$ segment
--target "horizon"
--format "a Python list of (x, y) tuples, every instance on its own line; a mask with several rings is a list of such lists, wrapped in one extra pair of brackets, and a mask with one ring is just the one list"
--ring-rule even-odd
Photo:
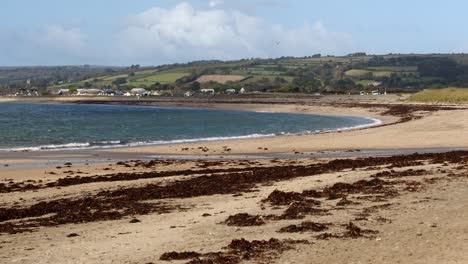
[(137, 1), (120, 0), (114, 1), (106, 0), (96, 3), (89, 0), (64, 2), (53, 0), (36, 1), (20, 0), (3, 3), (0, 30), (0, 63), (5, 67), (31, 66), (49, 66), (104, 65), (123, 66), (133, 64), (153, 66), (204, 60), (221, 60), (226, 61), (250, 58), (302, 57), (316, 54), (340, 56), (357, 52), (364, 52), (372, 54), (447, 54), (468, 52), (468, 29), (459, 26), (464, 24), (463, 9), (468, 3), (458, 0), (454, 0), (443, 3), (419, 0), (408, 3), (398, 0), (389, 5), (383, 5), (367, 0), (351, 3), (340, 3), (336, 0), (325, 3), (299, 0), (288, 1), (278, 0), (231, 1), (227, 0), (188, 0), (184, 1), (166, 0), (159, 1), (145, 0)]

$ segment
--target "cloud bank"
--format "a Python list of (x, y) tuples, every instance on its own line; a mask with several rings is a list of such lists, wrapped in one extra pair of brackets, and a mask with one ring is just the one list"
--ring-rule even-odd
[(316, 53), (336, 54), (350, 51), (352, 47), (352, 39), (349, 34), (329, 31), (320, 20), (312, 24), (306, 23), (302, 26), (297, 28), (287, 28), (279, 24), (268, 24), (260, 18), (234, 10), (211, 9), (207, 10), (197, 10), (188, 3), (182, 3), (171, 9), (152, 8), (141, 13), (129, 16), (126, 24), (119, 37), (120, 48), (125, 56), (143, 59), (148, 57), (156, 60), (169, 61), (182, 61), (202, 59), (233, 59), (251, 57), (301, 56)]
[(210, 0), (209, 2), (209, 6), (213, 8), (218, 6), (224, 3), (224, 1), (222, 0)]
[[(10, 61), (14, 61), (16, 57), (21, 64), (116, 64), (123, 65), (135, 63), (146, 65), (155, 65), (196, 60), (213, 59), (225, 60), (256, 57), (305, 56), (317, 53), (328, 54), (343, 54), (353, 51), (353, 39), (348, 33), (331, 31), (320, 21), (305, 24), (293, 28), (278, 24), (268, 23), (260, 17), (227, 7), (223, 0), (210, 0), (206, 9), (197, 9), (185, 1), (170, 8), (154, 7), (139, 13), (129, 15), (121, 22), (115, 21), (118, 30), (108, 30), (100, 36), (89, 35), (78, 27), (66, 27), (59, 25), (46, 26), (34, 33), (29, 33), (16, 38), (22, 40), (16, 49), (11, 47), (17, 54), (0, 54)], [(101, 39), (106, 39), (105, 44), (102, 43)]]

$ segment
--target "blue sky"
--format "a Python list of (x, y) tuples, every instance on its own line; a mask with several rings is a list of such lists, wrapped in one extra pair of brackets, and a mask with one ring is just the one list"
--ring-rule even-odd
[(468, 19), (465, 13), (468, 8), (468, 2), (460, 0), (411, 0), (378, 1), (364, 0), (347, 1), (331, 0), (324, 1), (306, 0), (145, 0), (2, 0), (0, 7), (0, 65), (67, 65), (78, 64), (127, 65), (131, 64), (154, 65), (203, 59), (232, 59), (252, 57), (304, 56), (317, 53), (339, 55), (360, 51), (376, 54), (393, 53), (468, 52)]

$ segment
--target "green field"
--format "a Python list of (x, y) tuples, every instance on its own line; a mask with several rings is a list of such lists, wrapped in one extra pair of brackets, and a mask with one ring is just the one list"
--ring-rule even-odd
[(147, 70), (143, 70), (134, 72), (136, 76), (137, 74), (137, 76), (140, 75), (147, 75), (156, 74), (157, 72), (157, 71), (153, 69), (149, 69)]
[(118, 74), (120, 75), (106, 76), (99, 78), (100, 79), (106, 81), (113, 81), (119, 78), (128, 78), (128, 74)]
[(352, 77), (359, 78), (365, 76), (370, 73), (371, 73), (376, 77), (390, 77), (393, 72), (391, 71), (374, 71), (357, 69), (353, 69), (345, 72), (346, 75)]
[(374, 82), (374, 80), (361, 80), (356, 82), (357, 85), (361, 85), (365, 87), (369, 86), (370, 83)]
[(53, 88), (79, 88), (83, 87), (86, 82), (90, 83), (92, 87), (100, 87), (112, 85), (112, 82), (119, 78), (126, 78), (128, 82), (122, 85), (132, 87), (152, 86), (156, 83), (165, 84), (170, 84), (174, 83), (178, 79), (191, 74), (187, 72), (170, 72), (158, 73), (153, 69), (150, 70), (135, 71), (135, 76), (129, 76), (126, 72), (125, 74), (109, 75), (104, 76), (96, 78), (92, 78), (77, 82), (73, 82), (56, 85), (50, 87)]
[(308, 58), (296, 60), (299, 61), (303, 61), (320, 63), (333, 62), (352, 62), (367, 61), (371, 58), (367, 56), (365, 57), (328, 57), (312, 58)]
[(356, 69), (351, 69), (353, 70), (349, 70), (345, 72), (346, 75), (352, 77), (361, 77), (366, 75), (367, 74), (372, 72), (372, 71)]
[(256, 67), (252, 68), (248, 68), (248, 71), (255, 75), (280, 75), (284, 72), (274, 70), (274, 69), (263, 68), (259, 67)]
[(254, 83), (264, 78), (266, 78), (270, 80), (272, 82), (274, 82), (275, 78), (280, 77), (284, 79), (289, 83), (291, 83), (293, 79), (293, 77), (287, 76), (269, 75), (256, 75), (240, 83)]
[(468, 88), (446, 88), (444, 89), (428, 89), (417, 93), (411, 96), (408, 100), (415, 102), (438, 103), (468, 103)]
[(156, 82), (142, 81), (131, 81), (122, 85), (122, 86), (126, 86), (134, 88), (144, 87), (148, 87), (154, 85), (155, 83)]
[(417, 66), (380, 66), (378, 67), (369, 67), (366, 69), (373, 71), (382, 71), (399, 72), (415, 72), (418, 70)]
[(176, 80), (189, 75), (191, 74), (187, 72), (170, 72), (168, 73), (162, 73), (145, 77), (136, 79), (131, 81), (130, 83), (142, 82), (147, 83), (151, 83), (153, 84), (157, 82), (164, 84), (174, 83)]

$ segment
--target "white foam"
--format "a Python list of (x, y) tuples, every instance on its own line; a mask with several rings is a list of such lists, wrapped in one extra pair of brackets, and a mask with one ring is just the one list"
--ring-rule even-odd
[(379, 119), (365, 117), (364, 119), (370, 120), (373, 122), (369, 124), (356, 125), (356, 126), (345, 127), (333, 130), (329, 130), (332, 131), (341, 131), (357, 129), (365, 128), (382, 125), (383, 123), (383, 121)]
[(68, 144), (49, 145), (45, 145), (33, 147), (22, 147), (7, 149), (0, 149), (2, 151), (31, 151), (50, 150), (69, 149), (76, 149), (89, 147), (91, 145), (88, 143), (66, 143)]
[(77, 150), (84, 149), (97, 149), (123, 147), (136, 147), (140, 146), (163, 145), (173, 144), (192, 143), (197, 142), (216, 141), (259, 138), (272, 137), (277, 136), (274, 134), (252, 134), (250, 135), (239, 136), (225, 137), (209, 137), (205, 138), (185, 139), (169, 140), (151, 141), (137, 142), (123, 143), (120, 141), (105, 141), (93, 143), (72, 143), (53, 145), (46, 145), (31, 147), (21, 147), (6, 149), (0, 149), (0, 151), (12, 151), (16, 152), (37, 151)]

